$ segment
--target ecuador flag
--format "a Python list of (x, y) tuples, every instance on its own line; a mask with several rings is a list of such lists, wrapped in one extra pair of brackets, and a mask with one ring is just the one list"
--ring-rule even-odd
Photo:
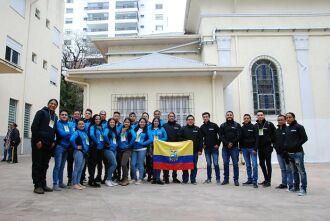
[(193, 158), (193, 143), (191, 140), (180, 142), (166, 142), (159, 140), (154, 141), (153, 164), (153, 169), (170, 170), (187, 170), (194, 169)]

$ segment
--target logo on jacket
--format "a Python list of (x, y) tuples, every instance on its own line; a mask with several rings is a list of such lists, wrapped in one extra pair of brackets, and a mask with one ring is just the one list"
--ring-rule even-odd
[(175, 150), (170, 150), (170, 154), (169, 159), (171, 162), (174, 162), (178, 160), (177, 151)]

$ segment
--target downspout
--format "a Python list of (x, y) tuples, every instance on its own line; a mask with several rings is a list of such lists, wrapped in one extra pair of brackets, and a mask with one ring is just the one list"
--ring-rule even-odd
[(215, 82), (217, 74), (216, 70), (215, 72), (214, 70), (212, 77), (212, 108), (213, 118), (215, 122), (217, 120), (216, 113), (216, 97)]
[[(238, 88), (239, 100), (238, 104), (239, 116), (242, 116), (241, 111), (241, 83), (240, 74), (238, 77)], [(235, 50), (236, 66), (238, 62), (238, 41), (237, 34), (235, 34)]]
[(82, 85), (86, 87), (86, 107), (89, 108), (90, 106), (90, 87), (89, 83), (85, 82), (77, 81), (69, 79), (67, 78), (69, 77), (65, 76), (65, 81), (73, 83), (80, 85)]

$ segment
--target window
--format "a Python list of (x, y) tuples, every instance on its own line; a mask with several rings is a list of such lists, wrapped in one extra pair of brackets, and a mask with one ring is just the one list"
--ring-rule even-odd
[(35, 17), (39, 19), (40, 19), (40, 11), (37, 7), (35, 10)]
[(108, 20), (108, 13), (89, 13), (87, 19), (89, 21), (93, 21), (104, 20)]
[(140, 7), (144, 7), (144, 4), (140, 4)]
[(121, 120), (128, 116), (130, 112), (135, 112), (137, 116), (141, 116), (143, 112), (147, 111), (147, 95), (143, 94), (139, 95), (140, 94), (134, 95), (119, 95), (115, 94), (113, 95), (112, 96), (112, 112), (117, 111), (121, 112)]
[(116, 9), (120, 9), (131, 8), (137, 8), (137, 1), (116, 1)]
[(87, 31), (87, 28), (83, 28), (83, 31)]
[(32, 62), (37, 63), (37, 54), (32, 52)]
[(45, 60), (43, 60), (43, 69), (47, 70), (48, 64), (49, 63)]
[(146, 17), (142, 14), (139, 16), (142, 18)]
[(24, 138), (29, 138), (30, 124), (31, 110), (31, 106), (33, 105), (25, 103), (24, 119)]
[(66, 3), (73, 3), (73, 0), (66, 0)]
[(174, 112), (176, 115), (176, 119), (179, 124), (184, 125), (185, 125), (185, 121), (186, 117), (190, 114), (193, 114), (192, 105), (193, 107), (193, 94), (191, 93), (185, 93), (181, 94), (158, 94), (159, 102), (159, 109), (162, 113), (162, 118), (166, 120), (167, 120), (167, 116), (170, 112)]
[(17, 105), (18, 101), (14, 99), (10, 99), (9, 106), (8, 124), (12, 123), (16, 123), (17, 109)]
[(65, 20), (65, 24), (72, 24), (73, 22), (73, 18), (66, 18)]
[(58, 47), (60, 47), (60, 32), (55, 26), (53, 29), (52, 40), (54, 44)]
[(133, 30), (137, 30), (137, 23), (116, 23), (115, 28), (116, 31), (120, 31)]
[(155, 16), (155, 20), (163, 20), (163, 14), (156, 14)]
[(158, 31), (163, 31), (163, 25), (156, 25), (156, 26), (155, 30)]
[(66, 8), (66, 13), (70, 14), (73, 13), (73, 8)]
[(49, 30), (50, 28), (50, 20), (46, 19), (46, 26)]
[(144, 25), (140, 25), (140, 28), (143, 29), (144, 27)]
[(7, 35), (6, 43), (6, 47), (5, 58), (6, 60), (19, 66), (20, 64), (20, 57), (22, 49), (22, 45), (17, 42), (8, 36)]
[(255, 114), (259, 110), (263, 111), (268, 115), (277, 115), (281, 113), (280, 93), (279, 84), (279, 80), (278, 71), (276, 65), (271, 61), (267, 59), (258, 59), (252, 66), (252, 78), (254, 109)]
[(17, 13), (24, 17), (25, 16), (25, 12), (26, 0), (10, 0), (10, 4), (11, 8), (15, 10)]
[(71, 45), (71, 40), (64, 40), (64, 45)]
[(155, 7), (155, 9), (163, 9), (163, 4), (156, 4)]
[(66, 29), (65, 32), (66, 35), (68, 35), (72, 34), (72, 30), (70, 29)]
[(84, 9), (89, 10), (96, 10), (109, 9), (109, 2), (91, 2), (93, 3), (88, 3), (87, 7)]
[(50, 82), (51, 84), (56, 86), (58, 82), (58, 69), (56, 67), (52, 66), (51, 65), (50, 76)]
[(137, 19), (137, 13), (135, 12), (132, 12), (128, 13), (116, 13), (116, 19)]

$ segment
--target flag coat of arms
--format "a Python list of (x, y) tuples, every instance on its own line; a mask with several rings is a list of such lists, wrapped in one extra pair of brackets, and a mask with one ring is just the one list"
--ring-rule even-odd
[(180, 142), (166, 142), (159, 140), (154, 141), (153, 164), (153, 168), (161, 170), (190, 170), (194, 169), (193, 158), (193, 143), (191, 140)]

